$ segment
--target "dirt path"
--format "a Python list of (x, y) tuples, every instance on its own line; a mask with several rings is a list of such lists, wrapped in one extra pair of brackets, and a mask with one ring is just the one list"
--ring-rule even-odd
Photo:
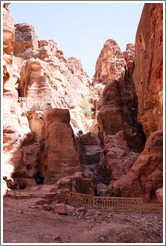
[[(43, 205), (36, 205), (39, 200), (35, 198), (21, 199), (19, 198), (15, 199), (11, 197), (5, 196), (4, 199), (3, 228), (3, 242), (6, 243), (162, 243), (162, 228), (163, 226), (162, 213), (149, 213), (123, 212), (103, 212), (92, 210), (87, 210), (79, 211), (69, 206), (69, 212), (67, 215), (59, 215), (52, 210), (50, 211), (46, 211)], [(48, 206), (54, 206), (53, 203)]]

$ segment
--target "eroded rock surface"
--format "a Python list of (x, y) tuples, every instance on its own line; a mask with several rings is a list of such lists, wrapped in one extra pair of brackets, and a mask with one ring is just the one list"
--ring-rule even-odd
[(51, 183), (55, 185), (53, 189), (57, 194), (58, 202), (64, 202), (62, 197), (72, 191), (99, 195), (138, 196), (144, 197), (145, 201), (149, 201), (155, 199), (156, 190), (162, 187), (162, 85), (162, 68), (163, 59), (162, 55), (163, 43), (162, 37), (163, 33), (162, 26), (162, 3), (145, 4), (136, 37), (136, 51), (134, 44), (127, 44), (126, 50), (122, 53), (117, 43), (110, 38), (106, 41), (96, 64), (96, 71), (92, 82), (83, 68), (79, 59), (71, 57), (66, 60), (62, 51), (58, 49), (57, 43), (52, 40), (39, 40), (33, 27), (28, 24), (15, 24), (8, 8), (8, 4), (4, 4), (3, 9), (4, 16), (3, 77), (4, 92), (3, 110), (4, 150), (3, 161), (4, 167), (3, 172), (7, 177), (23, 178), (35, 182), (35, 176), (38, 171), (43, 175), (45, 184)]
[(22, 57), (25, 59), (29, 59), (34, 56), (36, 51), (37, 51), (38, 45), (38, 38), (33, 27), (31, 25), (24, 23), (20, 24), (16, 24), (15, 27), (15, 40), (14, 55), (17, 56)]
[(9, 9), (8, 8), (9, 3), (8, 5), (3, 5), (3, 48), (5, 53), (9, 55), (13, 52), (15, 43), (15, 37), (14, 26), (14, 22), (13, 17), (12, 17)]
[[(63, 156), (70, 155), (70, 164), (74, 166), (70, 170), (65, 166), (67, 171), (61, 176), (70, 175), (75, 175), (75, 171), (82, 169), (78, 155), (80, 154), (79, 145), (76, 141), (74, 135), (71, 125), (76, 133), (80, 129), (84, 132), (85, 128), (83, 120), (84, 114), (81, 104), (89, 91), (88, 85), (91, 81), (87, 74), (83, 69), (80, 60), (73, 57), (66, 60), (62, 51), (58, 49), (56, 41), (50, 40), (43, 40), (39, 41), (34, 29), (31, 25), (25, 23), (21, 24), (15, 24), (8, 8), (9, 4), (5, 4), (3, 9), (4, 17), (4, 23), (3, 30), (4, 34), (3, 61), (4, 98), (3, 102), (3, 106), (4, 152), (3, 160), (4, 164), (4, 175), (8, 177), (23, 178), (31, 180), (35, 178), (36, 172), (44, 170), (45, 164), (49, 171), (53, 169), (57, 171), (54, 165), (56, 163), (58, 168), (58, 164), (52, 159), (45, 158), (46, 162), (42, 162), (41, 143), (46, 133), (46, 146), (49, 146), (47, 138), (50, 133), (58, 139), (59, 125), (63, 133), (68, 135), (69, 139), (61, 135), (62, 139), (57, 148), (59, 152), (62, 151), (61, 156), (54, 156), (54, 147), (48, 148), (47, 154), (53, 155), (56, 160), (60, 157), (65, 165), (69, 164), (64, 162)], [(51, 120), (46, 117), (48, 111), (54, 108), (58, 108), (64, 110), (70, 109), (71, 120), (68, 112), (67, 122), (47, 123)], [(73, 189), (80, 191), (81, 189), (87, 192), (90, 186), (88, 179), (80, 175), (80, 177), (74, 177), (73, 185), (69, 186), (69, 190)], [(49, 173), (44, 181), (49, 180)], [(68, 146), (64, 147), (68, 139)], [(54, 133), (54, 129), (56, 124), (57, 128)], [(72, 180), (69, 176), (69, 184)], [(62, 167), (59, 172), (63, 173)], [(50, 164), (45, 163), (51, 160)], [(68, 157), (64, 157), (66, 162)], [(53, 128), (49, 127), (52, 123)], [(47, 125), (49, 129), (44, 128)], [(74, 149), (69, 151), (70, 147)], [(80, 187), (86, 187), (85, 189)]]
[(94, 77), (94, 81), (99, 82), (101, 82), (105, 84), (109, 82), (109, 80), (122, 78), (125, 74), (125, 67), (126, 63), (125, 61), (122, 53), (119, 46), (118, 45), (114, 40), (110, 39), (108, 39), (105, 43), (103, 48), (100, 54), (96, 63), (96, 71)]
[(45, 173), (44, 175), (49, 181), (53, 182), (57, 182), (59, 178), (72, 175), (73, 174), (81, 169), (81, 165), (77, 149), (76, 141), (74, 138), (74, 134), (69, 122), (70, 122), (70, 117), (68, 109), (52, 109), (44, 112), (44, 127), (43, 132), (44, 145), (42, 157), (43, 167)]
[(149, 202), (151, 199), (155, 199), (155, 191), (163, 186), (163, 130), (152, 133), (148, 139), (146, 143), (145, 148), (127, 174), (122, 176), (120, 179), (114, 182), (110, 182), (109, 188), (109, 192), (113, 192), (114, 194), (126, 197), (144, 197), (145, 202)]
[(136, 38), (135, 66), (134, 75), (134, 81), (138, 98), (138, 120), (142, 125), (145, 133), (148, 138), (152, 132), (163, 129), (163, 65), (163, 3), (154, 3), (152, 4), (145, 4), (137, 31)]
[[(134, 44), (128, 44), (123, 55), (115, 42), (111, 41), (111, 48), (105, 45), (98, 59), (96, 66), (96, 72), (93, 83), (103, 83), (105, 86), (101, 97), (94, 101), (96, 118), (93, 130), (98, 133), (103, 142), (106, 153), (106, 160), (105, 165), (110, 181), (107, 194), (121, 196), (133, 196), (144, 197), (145, 202), (156, 199), (155, 190), (162, 187), (162, 106), (162, 88), (163, 84), (162, 77), (162, 65), (163, 61), (162, 50), (162, 4), (145, 4), (137, 32), (136, 41), (136, 50), (134, 53)], [(114, 69), (110, 68), (111, 63), (109, 57), (115, 59), (116, 52), (113, 54), (110, 50), (114, 50), (118, 51), (118, 57), (120, 57), (121, 67), (118, 60), (114, 61)], [(134, 81), (132, 76), (134, 70)], [(147, 141), (145, 147), (144, 146), (145, 141)], [(110, 43), (107, 40), (106, 44)], [(113, 44), (116, 47), (112, 48)]]
[[(95, 105), (96, 120), (93, 128), (94, 132), (98, 131), (100, 138), (103, 143), (105, 151), (105, 167), (110, 180), (118, 180), (122, 175), (127, 173), (136, 160), (143, 149), (145, 140), (141, 126), (137, 121), (137, 97), (135, 93), (135, 89), (132, 75), (134, 67), (134, 45), (129, 43), (126, 47), (126, 51), (122, 54), (117, 43), (112, 40), (107, 40), (97, 62), (96, 67), (97, 70), (93, 81), (96, 85), (96, 76), (98, 76), (98, 82), (105, 84), (105, 86), (98, 100), (94, 101)], [(113, 56), (114, 70), (106, 69)], [(103, 69), (105, 69), (105, 76), (103, 76)], [(111, 48), (107, 45), (111, 43)], [(103, 59), (103, 56), (108, 58)]]

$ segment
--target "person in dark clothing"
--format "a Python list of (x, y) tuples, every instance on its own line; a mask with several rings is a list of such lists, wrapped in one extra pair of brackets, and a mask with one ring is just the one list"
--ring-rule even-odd
[(38, 184), (43, 184), (44, 180), (44, 177), (41, 177), (40, 173), (38, 172), (37, 171), (35, 178), (35, 179), (36, 184), (40, 185)]

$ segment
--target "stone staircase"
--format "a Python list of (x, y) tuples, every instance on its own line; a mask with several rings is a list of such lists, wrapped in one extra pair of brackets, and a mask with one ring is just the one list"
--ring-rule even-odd
[(48, 104), (52, 105), (52, 90), (51, 86), (47, 82), (44, 76), (40, 76), (40, 78), (32, 83), (31, 86), (29, 86), (27, 94), (27, 106), (29, 110), (33, 109), (40, 110), (44, 109)]
[(101, 145), (100, 141), (97, 135), (89, 133), (88, 133), (80, 136), (80, 140), (84, 154), (82, 162), (84, 172), (88, 172), (92, 173), (94, 172), (96, 168), (100, 167), (103, 163), (104, 157), (104, 150)]
[(28, 97), (36, 97), (36, 95), (41, 95), (41, 94), (43, 95), (44, 94), (48, 96), (48, 98), (50, 94), (51, 96), (51, 85), (50, 87), (49, 83), (46, 82), (46, 78), (44, 76), (40, 76), (40, 78), (38, 80), (33, 82), (31, 86), (29, 86), (28, 91)]

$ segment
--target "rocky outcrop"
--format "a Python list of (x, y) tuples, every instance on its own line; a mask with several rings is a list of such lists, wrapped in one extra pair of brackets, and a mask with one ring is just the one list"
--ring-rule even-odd
[(127, 174), (122, 176), (120, 179), (114, 182), (111, 181), (108, 189), (109, 193), (119, 196), (130, 197), (144, 197), (144, 200), (147, 202), (155, 198), (155, 191), (163, 186), (163, 130), (152, 133), (148, 139), (146, 143), (145, 148), (136, 161)]
[(100, 195), (117, 196), (133, 196), (144, 197), (145, 201), (149, 201), (155, 198), (155, 193), (160, 201), (162, 196), (156, 190), (162, 187), (162, 71), (162, 4), (145, 4), (142, 16), (138, 28), (136, 40), (136, 52), (133, 44), (127, 44), (126, 50), (122, 53), (117, 43), (111, 39), (107, 40), (96, 63), (96, 71), (92, 83), (78, 59), (71, 57), (66, 60), (62, 51), (58, 49), (56, 41), (50, 40), (43, 40), (39, 41), (33, 27), (24, 23), (15, 25), (8, 9), (8, 4), (4, 4), (4, 18), (3, 77), (4, 81), (3, 100), (3, 131), (4, 136), (3, 175), (19, 179), (26, 179), (35, 182), (36, 173), (40, 173), (44, 179), (45, 184), (54, 184), (54, 190), (62, 203), (65, 194), (71, 191)]
[(5, 53), (9, 55), (13, 52), (15, 43), (15, 38), (14, 25), (14, 21), (10, 13), (10, 9), (9, 11), (8, 6), (10, 4), (4, 4), (3, 7), (3, 48)]
[(47, 179), (48, 182), (56, 182), (62, 177), (71, 176), (77, 171), (81, 171), (81, 165), (77, 149), (76, 141), (74, 137), (74, 134), (70, 125), (70, 117), (68, 109), (52, 109), (44, 112), (44, 121), (43, 138), (44, 144), (41, 156), (42, 160), (42, 164), (44, 175)]
[(69, 57), (67, 60), (67, 64), (69, 69), (71, 70), (72, 74), (78, 74), (79, 76), (83, 75), (82, 76), (84, 75), (87, 76), (87, 73), (83, 70), (82, 66), (81, 61), (77, 59), (74, 57)]
[(44, 40), (40, 40), (38, 43), (38, 48), (39, 50), (37, 54), (35, 55), (42, 60), (44, 60), (50, 56), (56, 55), (57, 51), (58, 53), (57, 43), (55, 41), (51, 40), (48, 41)]
[[(50, 107), (65, 108), (69, 108), (71, 115), (71, 122), (73, 127), (77, 132), (80, 128), (84, 133), (84, 124), (83, 120), (84, 116), (82, 105), (89, 91), (89, 87), (87, 86), (90, 82), (88, 75), (84, 71), (82, 67), (81, 62), (77, 59), (72, 57), (67, 60), (65, 59), (62, 51), (58, 50), (56, 42), (52, 40), (47, 41), (42, 39), (38, 44), (38, 48), (36, 52), (36, 55), (24, 62), (21, 70), (20, 77), (17, 82), (18, 86), (18, 93), (21, 100), (26, 101), (27, 110), (35, 109), (42, 110)], [(20, 35), (24, 36), (24, 29), (19, 29)], [(25, 56), (23, 52), (21, 56)]]
[(14, 55), (17, 56), (21, 57), (25, 59), (29, 59), (35, 56), (35, 52), (37, 52), (38, 46), (38, 38), (34, 30), (33, 26), (32, 26), (28, 24), (25, 23), (21, 24), (16, 24), (15, 27), (15, 40)]
[(23, 178), (30, 178), (34, 177), (36, 171), (36, 167), (38, 162), (38, 153), (39, 147), (36, 141), (35, 135), (30, 130), (27, 118), (22, 111), (17, 101), (17, 97), (12, 93), (5, 93), (3, 98), (3, 102), (5, 107), (3, 114), (3, 175), (7, 176), (8, 178), (12, 177)]
[[(134, 81), (138, 98), (138, 121), (142, 124), (147, 140), (144, 150), (139, 156), (126, 175), (122, 175), (117, 181), (111, 181), (107, 193), (120, 196), (143, 197), (145, 201), (151, 201), (156, 198), (160, 199), (157, 190), (163, 186), (163, 138), (162, 123), (163, 119), (162, 114), (162, 89), (163, 83), (162, 76), (163, 70), (162, 66), (163, 62), (162, 39), (162, 30), (163, 26), (162, 21), (162, 4), (145, 4), (139, 25), (137, 32), (136, 39), (135, 65), (134, 74)], [(133, 143), (136, 142), (134, 138)]]
[[(127, 173), (138, 157), (140, 152), (143, 150), (145, 141), (141, 125), (138, 124), (137, 119), (137, 98), (135, 91), (134, 83), (132, 78), (132, 74), (134, 67), (134, 45), (129, 43), (126, 47), (126, 51), (122, 54), (117, 43), (112, 40), (107, 40), (106, 44), (101, 52), (96, 65), (97, 72), (94, 77), (99, 76), (97, 80), (105, 84), (102, 94), (95, 106), (96, 110), (96, 126), (93, 128), (95, 132), (98, 126), (98, 133), (103, 142), (106, 155), (105, 158), (105, 167), (110, 180), (118, 180), (122, 175)], [(103, 76), (103, 68), (107, 68), (108, 60), (114, 58), (114, 70), (106, 69), (104, 78)], [(107, 44), (111, 44), (111, 48), (109, 50)], [(103, 59), (103, 53), (106, 58), (108, 59)], [(92, 82), (96, 84), (96, 79)], [(113, 54), (111, 50), (115, 51)], [(119, 64), (119, 57), (121, 62)], [(122, 57), (124, 53), (125, 57)]]
[[(75, 138), (70, 123), (76, 132), (80, 129), (85, 132), (83, 120), (82, 122), (83, 110), (81, 107), (81, 102), (86, 96), (89, 90), (87, 86), (90, 80), (87, 74), (85, 73), (79, 60), (75, 58), (69, 58), (67, 62), (62, 51), (58, 49), (56, 42), (52, 40), (47, 41), (43, 40), (39, 41), (33, 27), (24, 23), (15, 25), (8, 9), (8, 5), (4, 5), (4, 47), (3, 77), (4, 81), (3, 116), (4, 143), (3, 174), (9, 178), (13, 177), (18, 179), (22, 178), (34, 181), (35, 176), (37, 172), (43, 172), (45, 176), (45, 184), (56, 177), (55, 183), (60, 178), (68, 174), (69, 178), (68, 186), (69, 190), (81, 191), (89, 192), (90, 186), (90, 181), (82, 174), (75, 176), (75, 172), (81, 169), (79, 144)], [(59, 108), (59, 110), (66, 110), (66, 118), (63, 122), (63, 112), (59, 118), (54, 117), (57, 113), (50, 117), (49, 113), (52, 108)], [(50, 146), (49, 140), (54, 135), (55, 139), (55, 146), (58, 150), (54, 154), (54, 144)], [(59, 139), (59, 143), (56, 142), (58, 138), (64, 137), (66, 133), (66, 138)], [(48, 148), (42, 150), (43, 143)], [(63, 187), (63, 179), (58, 186)], [(70, 109), (71, 121), (70, 120), (68, 109)], [(58, 136), (60, 130), (63, 134)], [(56, 161), (50, 157), (55, 157)], [(43, 142), (46, 136), (46, 142)], [(62, 130), (58, 129), (59, 125)]]
[(131, 43), (130, 43), (126, 45), (126, 49), (123, 53), (124, 59), (125, 59), (128, 71), (130, 74), (131, 75), (133, 74), (135, 63), (134, 64), (135, 56), (135, 45)]
[(126, 63), (125, 61), (122, 53), (119, 46), (118, 45), (114, 40), (110, 39), (108, 39), (105, 43), (103, 48), (100, 54), (96, 63), (95, 74), (93, 78), (94, 82), (100, 83), (101, 82), (105, 84), (106, 84), (111, 80), (123, 78), (125, 74), (125, 67)]
[(163, 3), (155, 3), (151, 4), (147, 3), (144, 7), (138, 28), (136, 36), (135, 68), (134, 73), (134, 81), (138, 98), (138, 120), (142, 125), (145, 133), (148, 138), (154, 131), (162, 130), (163, 126), (163, 75)]
[(79, 136), (80, 140), (80, 146), (81, 144), (83, 154), (82, 155), (82, 166), (84, 174), (86, 177), (90, 178), (93, 189), (94, 194), (98, 194), (97, 191), (96, 187), (98, 183), (102, 182), (104, 183), (103, 185), (108, 182), (108, 178), (105, 169), (105, 156), (104, 149), (98, 136), (94, 133), (89, 132), (81, 135)]

